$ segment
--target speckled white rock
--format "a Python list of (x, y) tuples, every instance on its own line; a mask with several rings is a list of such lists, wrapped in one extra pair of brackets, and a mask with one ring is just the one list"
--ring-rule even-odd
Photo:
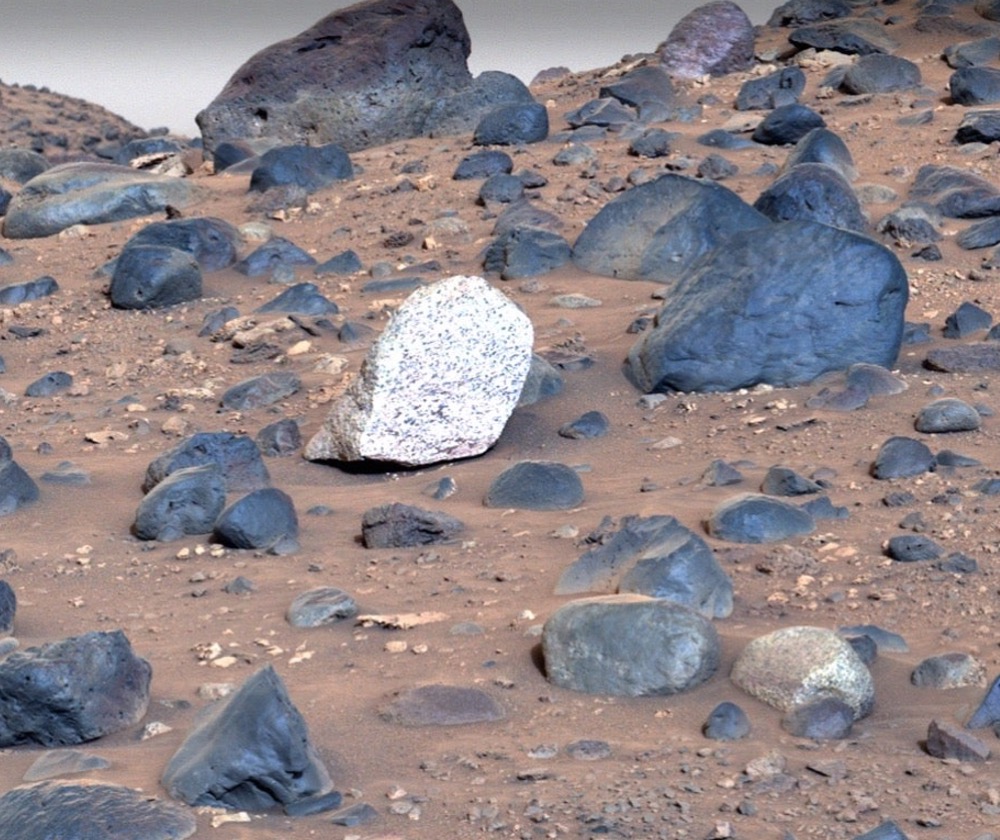
[(309, 441), (304, 454), (308, 460), (356, 461), (370, 459), (409, 465), (421, 465), (481, 454), (496, 441), (517, 403), (530, 366), (533, 340), (532, 323), (514, 303), (480, 277), (453, 276), (417, 290), (408, 297), (369, 352), (358, 375), (332, 409), (322, 429)]
[(801, 626), (781, 629), (750, 641), (733, 666), (730, 679), (749, 694), (785, 712), (825, 697), (833, 697), (849, 705), (858, 720), (870, 713), (874, 705), (874, 685), (870, 672), (847, 641), (833, 631), (816, 627)]

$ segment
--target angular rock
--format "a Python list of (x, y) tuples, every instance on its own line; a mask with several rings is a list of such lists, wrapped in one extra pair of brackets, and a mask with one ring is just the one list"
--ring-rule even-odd
[(528, 227), (515, 227), (500, 236), (487, 248), (484, 258), (484, 270), (498, 272), (503, 280), (518, 279), (543, 275), (569, 262), (571, 255), (571, 247), (561, 235), (543, 229)]
[(893, 436), (886, 440), (880, 448), (872, 465), (871, 473), (874, 478), (881, 480), (915, 477), (931, 470), (935, 462), (934, 455), (926, 445), (920, 441), (902, 436)]
[(510, 174), (513, 169), (513, 161), (507, 153), (499, 150), (481, 150), (468, 155), (460, 161), (452, 176), (453, 180), (474, 180), (485, 179), (497, 174)]
[(516, 406), (520, 407), (532, 405), (546, 398), (555, 396), (562, 392), (564, 385), (564, 381), (558, 369), (545, 359), (537, 354), (533, 354), (528, 374), (523, 387)]
[(309, 266), (315, 266), (317, 262), (315, 258), (293, 243), (281, 237), (275, 237), (260, 246), (242, 260), (235, 264), (235, 270), (249, 277), (255, 277), (271, 273), (280, 268), (293, 268), (298, 265)]
[(645, 131), (631, 142), (629, 146), (629, 153), (636, 156), (650, 159), (668, 156), (672, 152), (671, 142), (676, 135), (659, 128), (652, 128)]
[(805, 73), (795, 66), (783, 68), (763, 77), (749, 80), (743, 83), (738, 93), (735, 105), (738, 111), (755, 110), (770, 110), (780, 106), (796, 102), (804, 90), (806, 82)]
[(357, 253), (352, 250), (347, 250), (316, 266), (314, 272), (317, 276), (321, 276), (329, 274), (338, 275), (348, 275), (358, 273), (363, 270), (363, 265)]
[(970, 654), (956, 652), (933, 656), (921, 661), (911, 673), (911, 682), (914, 686), (946, 690), (968, 686), (982, 686), (985, 680), (985, 665)]
[(322, 316), (339, 314), (339, 308), (336, 303), (326, 298), (314, 283), (297, 283), (287, 289), (272, 300), (256, 309), (256, 313), (282, 312), (303, 315)]
[(979, 705), (965, 725), (968, 729), (978, 729), (993, 726), (1000, 722), (1000, 675), (994, 679)]
[(536, 143), (548, 138), (549, 126), (547, 109), (540, 103), (532, 102), (504, 105), (486, 114), (479, 122), (473, 134), (473, 143), (477, 145), (514, 145)]
[(557, 686), (587, 693), (626, 696), (649, 696), (674, 694), (693, 688), (710, 678), (719, 665), (720, 645), (716, 631), (710, 621), (691, 609), (668, 601), (628, 594), (602, 596), (570, 602), (559, 609), (545, 623), (542, 634), (542, 647), (547, 679)]
[(227, 389), (220, 401), (223, 408), (239, 411), (247, 411), (271, 405), (296, 393), (301, 389), (301, 378), (291, 371), (275, 371), (245, 380)]
[(902, 57), (875, 53), (862, 56), (847, 69), (840, 87), (846, 93), (856, 95), (873, 93), (877, 94), (915, 89), (921, 85), (922, 79), (919, 66)]
[(888, 819), (872, 830), (860, 835), (856, 835), (852, 840), (909, 840), (909, 838), (898, 826), (895, 822)]
[(659, 45), (656, 50), (665, 69), (670, 75), (684, 79), (695, 79), (707, 75), (716, 76), (748, 70), (753, 63), (754, 49), (754, 32), (752, 23), (743, 10), (731, 0), (713, 0), (686, 14), (672, 29), (666, 41)]
[(878, 223), (876, 227), (877, 231), (891, 237), (897, 242), (904, 245), (933, 243), (943, 239), (939, 229), (941, 222), (941, 214), (934, 207), (920, 202), (904, 205), (884, 217)]
[(874, 641), (879, 651), (891, 651), (901, 653), (909, 653), (909, 648), (905, 640), (901, 635), (872, 624), (865, 625), (843, 626), (839, 628), (838, 632), (845, 637), (866, 636)]
[(195, 259), (202, 271), (216, 271), (230, 266), (236, 262), (238, 249), (241, 239), (238, 230), (228, 222), (213, 216), (152, 222), (131, 237), (125, 244), (125, 249), (140, 245), (152, 245), (173, 248), (185, 252)]
[(994, 342), (986, 342), (979, 344), (972, 344), (953, 347), (934, 348), (928, 351), (925, 361), (925, 366), (933, 370), (951, 373), (972, 373), (986, 371), (1000, 370), (1000, 347)]
[(33, 744), (51, 747), (80, 744), (129, 727), (144, 717), (148, 705), (151, 668), (147, 661), (135, 655), (128, 640), (121, 630), (109, 632), (93, 632), (37, 647), (16, 651), (0, 661), (0, 747)]
[(524, 184), (518, 176), (507, 174), (497, 174), (486, 179), (481, 186), (478, 196), (478, 203), (484, 206), (488, 206), (493, 203), (502, 204), (508, 204), (520, 200), (524, 195)]
[(988, 330), (992, 324), (993, 319), (990, 313), (973, 303), (965, 301), (951, 314), (946, 319), (943, 334), (946, 338), (960, 339), (968, 337), (971, 333), (981, 330)]
[(275, 187), (292, 185), (300, 187), (310, 194), (327, 187), (338, 181), (352, 179), (354, 172), (349, 156), (342, 147), (334, 143), (319, 146), (302, 145), (282, 146), (270, 149), (261, 156), (251, 175), (249, 188), (251, 192), (263, 192)]
[(804, 220), (814, 221), (846, 230), (863, 233), (867, 230), (868, 222), (862, 210), (860, 202), (847, 180), (831, 167), (821, 163), (799, 163), (788, 170), (765, 189), (754, 203), (754, 208), (773, 221)]
[(806, 24), (851, 16), (853, 9), (848, 0), (788, 0), (774, 10), (768, 21), (768, 26), (779, 27), (800, 26)]
[(428, 511), (412, 506), (399, 503), (392, 503), (368, 509), (362, 517), (362, 540), (366, 548), (401, 548), (450, 542), (466, 528), (463, 522), (444, 513)]
[(0, 796), (0, 835), (7, 840), (38, 840), (42, 838), (59, 838), (63, 840), (183, 840), (195, 834), (197, 827), (195, 816), (187, 809), (151, 798), (149, 793), (116, 785), (87, 780), (73, 782), (52, 780), (13, 788)]
[(72, 387), (73, 381), (72, 375), (63, 371), (53, 371), (36, 380), (26, 387), (25, 396), (36, 398), (46, 398), (67, 391)]
[(936, 758), (957, 760), (963, 762), (980, 762), (988, 760), (991, 754), (989, 746), (980, 739), (956, 725), (946, 721), (932, 720), (928, 727), (926, 746), (927, 753)]
[(887, 556), (899, 562), (917, 562), (937, 559), (943, 552), (940, 546), (928, 537), (921, 535), (903, 535), (891, 538), (888, 542), (886, 550)]
[(825, 127), (825, 122), (819, 114), (806, 106), (796, 103), (780, 106), (769, 113), (753, 131), (752, 140), (765, 145), (791, 145), (797, 143), (812, 130)]
[(139, 504), (132, 529), (136, 537), (143, 540), (173, 541), (189, 535), (211, 533), (215, 522), (225, 506), (226, 498), (226, 486), (218, 466), (214, 464), (204, 464), (174, 471), (152, 488)]
[(0, 149), (0, 178), (13, 181), (19, 184), (24, 184), (49, 169), (51, 165), (43, 154), (27, 149), (15, 148)]
[(909, 194), (911, 198), (923, 200), (934, 207), (943, 215), (950, 218), (975, 218), (1000, 214), (1000, 190), (993, 183), (971, 172), (952, 166), (925, 164), (918, 170)]
[(285, 418), (261, 429), (257, 436), (255, 441), (262, 454), (269, 457), (278, 457), (291, 455), (301, 447), (302, 443), (301, 431), (298, 423), (290, 418)]
[(788, 497), (813, 494), (822, 492), (823, 486), (797, 473), (790, 468), (776, 465), (769, 468), (762, 483), (761, 492), (773, 496)]
[(854, 718), (854, 710), (845, 702), (836, 698), (822, 697), (816, 700), (796, 707), (788, 711), (781, 721), (782, 728), (793, 736), (818, 740), (841, 740), (850, 736)]
[(59, 291), (59, 286), (56, 280), (50, 276), (44, 276), (35, 280), (7, 285), (0, 288), (0, 304), (7, 306), (15, 306), (21, 303), (37, 300), (47, 297)]
[(981, 418), (975, 408), (961, 400), (953, 398), (943, 398), (935, 401), (923, 407), (918, 414), (915, 423), (916, 430), (925, 433), (947, 433), (976, 430), (980, 428)]
[(190, 732), (163, 772), (161, 782), (172, 796), (191, 805), (201, 805), (259, 812), (328, 793), (333, 789), (330, 776), (312, 745), (304, 719), (289, 697), (283, 681), (268, 664), (248, 678), (238, 691), (217, 702)]
[(0, 435), (0, 516), (11, 514), (25, 505), (37, 500), (40, 495), (37, 485), (31, 477), (14, 461), (12, 451), (6, 439)]
[(949, 80), (949, 89), (952, 100), (955, 104), (966, 106), (993, 104), (1000, 102), (1000, 70), (991, 67), (971, 66), (962, 68), (953, 73)]
[(392, 320), (369, 351), (360, 372), (333, 407), (322, 429), (306, 444), (306, 459), (351, 461), (369, 459), (416, 465), (480, 454), (495, 443), (518, 400), (530, 367), (533, 336), (531, 321), (504, 295), (481, 278), (456, 276), (417, 290), (399, 307)]
[(729, 486), (740, 483), (744, 478), (743, 474), (734, 466), (721, 459), (714, 459), (701, 477), (701, 481), (707, 486), (720, 487), (725, 486)]
[(981, 222), (975, 223), (959, 233), (955, 240), (960, 247), (966, 250), (972, 250), (989, 247), (1000, 243), (1000, 217), (991, 217)]
[(852, 363), (864, 362), (892, 367), (901, 345), (908, 290), (907, 275), (893, 252), (863, 236), (811, 222), (784, 222), (732, 235), (673, 286), (667, 303), (657, 316), (655, 329), (644, 334), (631, 349), (626, 365), (627, 376), (644, 392), (735, 390), (764, 382), (780, 387), (803, 384), (828, 371), (839, 370)]
[(783, 628), (752, 640), (738, 657), (731, 671), (731, 679), (738, 687), (767, 704), (786, 712), (823, 698), (835, 698), (847, 704), (853, 711), (855, 720), (869, 715), (874, 705), (874, 685), (871, 674), (848, 643), (834, 632), (823, 628), (802, 626)]
[(125, 249), (116, 261), (109, 293), (112, 305), (121, 309), (141, 310), (161, 308), (199, 299), (202, 294), (202, 275), (199, 267), (193, 256), (176, 248), (154, 245), (134, 245)]
[(264, 549), (276, 554), (290, 554), (298, 549), (298, 520), (293, 501), (287, 494), (277, 488), (263, 488), (251, 492), (222, 511), (215, 523), (213, 534), (216, 540), (226, 546), (239, 549)]
[(75, 224), (95, 225), (161, 212), (168, 206), (184, 208), (195, 198), (195, 187), (183, 179), (154, 175), (130, 168), (101, 163), (68, 163), (56, 166), (30, 180), (12, 200), (3, 222), (3, 235), (12, 239), (39, 238), (55, 234)]
[(485, 498), (485, 505), (494, 508), (511, 508), (544, 511), (573, 509), (580, 506), (584, 500), (584, 491), (578, 472), (561, 463), (538, 461), (521, 461), (508, 468), (492, 481)]
[(715, 154), (710, 154), (703, 159), (698, 165), (696, 172), (697, 177), (718, 181), (722, 180), (735, 176), (739, 171), (739, 167), (721, 155)]
[(502, 721), (506, 716), (502, 706), (492, 697), (481, 689), (438, 684), (430, 684), (400, 692), (380, 710), (380, 716), (390, 722), (406, 726), (451, 726)]
[(728, 741), (737, 740), (747, 737), (751, 731), (751, 724), (744, 710), (737, 704), (727, 701), (718, 704), (712, 711), (702, 729), (703, 734), (708, 738), (714, 740)]
[(286, 619), (292, 626), (300, 628), (311, 628), (327, 625), (357, 615), (358, 608), (354, 598), (342, 590), (334, 587), (323, 586), (311, 589), (296, 596), (286, 612)]
[[(618, 129), (635, 123), (637, 119), (636, 111), (613, 97), (602, 97), (587, 102), (578, 108), (565, 114), (564, 117), (569, 125), (574, 128), (589, 126)], [(575, 139), (570, 147), (557, 155), (558, 161), (554, 160), (557, 165), (570, 165), (581, 162), (568, 159), (568, 152), (575, 147), (580, 147), (574, 150), (578, 153), (590, 148)], [(576, 132), (572, 137), (579, 138)], [(586, 139), (591, 139), (589, 134)]]
[(942, 54), (949, 66), (955, 69), (985, 65), (995, 62), (1000, 58), (1000, 37), (993, 36), (949, 45), (943, 49)]
[(449, 135), (471, 133), (482, 118), (500, 106), (519, 104), (532, 104), (534, 100), (528, 87), (514, 75), (499, 71), (485, 71), (474, 78), (468, 86), (432, 103), (430, 110), (424, 122), (425, 132), (430, 137)]
[(898, 43), (886, 33), (886, 27), (872, 20), (856, 18), (845, 20), (833, 20), (800, 27), (791, 32), (788, 37), (789, 42), (800, 48), (812, 47), (818, 50), (831, 50), (851, 55), (866, 55), (874, 53), (893, 53), (898, 47)]
[(192, 435), (155, 459), (148, 465), (142, 491), (147, 492), (173, 472), (179, 469), (205, 464), (216, 464), (225, 480), (227, 492), (248, 491), (270, 486), (270, 478), (258, 448), (252, 439), (245, 435), (237, 435), (227, 432), (206, 432)]
[(573, 246), (573, 261), (579, 268), (592, 273), (615, 278), (668, 281), (683, 278), (700, 258), (738, 232), (770, 226), (769, 220), (728, 189), (713, 182), (703, 182), (670, 173), (634, 188), (609, 202), (587, 223)]
[(815, 530), (815, 521), (809, 513), (788, 503), (769, 496), (757, 494), (744, 494), (725, 501), (714, 510), (707, 524), (709, 534), (715, 538), (731, 542), (748, 543), (763, 543), (779, 541), (811, 533)]
[(572, 421), (561, 426), (557, 432), (560, 436), (572, 439), (589, 439), (601, 437), (607, 434), (610, 425), (607, 417), (599, 411), (589, 411)]

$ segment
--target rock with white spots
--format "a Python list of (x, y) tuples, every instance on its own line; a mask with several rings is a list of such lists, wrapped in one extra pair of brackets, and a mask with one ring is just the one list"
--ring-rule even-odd
[(358, 375), (332, 409), (322, 429), (309, 442), (304, 452), (307, 460), (360, 461), (365, 459), (411, 465), (420, 465), (481, 454), (497, 440), (518, 401), (531, 363), (533, 327), (521, 310), (480, 277), (454, 276), (417, 290), (400, 306), (388, 327), (369, 352)]

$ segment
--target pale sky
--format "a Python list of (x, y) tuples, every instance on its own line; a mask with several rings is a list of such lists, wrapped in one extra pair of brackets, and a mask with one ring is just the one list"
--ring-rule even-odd
[[(165, 125), (178, 134), (197, 135), (194, 115), (207, 105), (244, 61), (261, 48), (299, 33), (332, 11), (353, 4), (334, 0), (151, 0), (10, 0), (2, 13), (3, 46), (0, 50), (0, 78), (4, 83), (34, 84), (99, 104), (145, 129)], [(542, 68), (562, 65), (578, 71), (614, 64), (624, 54), (654, 50), (683, 15), (706, 0), (457, 0), (471, 37), (470, 71), (505, 70), (528, 82)], [(763, 23), (782, 0), (736, 0), (754, 23)]]

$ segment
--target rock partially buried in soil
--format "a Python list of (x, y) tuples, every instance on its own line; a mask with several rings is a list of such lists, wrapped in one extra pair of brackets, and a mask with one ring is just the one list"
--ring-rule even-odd
[(403, 691), (397, 694), (394, 699), (380, 710), (380, 715), (388, 721), (406, 726), (450, 726), (492, 722), (505, 719), (505, 713), (501, 705), (488, 694), (478, 689), (451, 685), (431, 684)]
[(133, 525), (133, 533), (141, 540), (171, 541), (189, 535), (210, 533), (226, 502), (225, 483), (217, 464), (205, 464), (175, 471), (155, 486), (143, 499), (138, 506)]
[(37, 485), (31, 477), (13, 459), (13, 455), (9, 444), (5, 438), (0, 435), (0, 516), (11, 514), (25, 505), (38, 500), (40, 493)]
[(392, 503), (371, 508), (364, 513), (362, 521), (362, 539), (366, 548), (397, 548), (446, 543), (455, 539), (465, 528), (464, 523), (452, 516), (439, 512), (428, 511), (412, 506), (399, 503)]
[(282, 555), (294, 553), (299, 549), (298, 536), (298, 520), (293, 501), (285, 492), (276, 488), (263, 488), (251, 492), (222, 511), (215, 523), (213, 534), (216, 540), (226, 546), (239, 549), (264, 549), (272, 553)]
[(117, 260), (109, 292), (112, 305), (121, 309), (141, 310), (161, 308), (199, 299), (202, 294), (202, 275), (198, 264), (190, 254), (175, 248), (156, 245), (134, 245), (124, 250)]
[(935, 463), (934, 455), (926, 445), (920, 441), (900, 436), (895, 436), (886, 440), (879, 449), (871, 469), (872, 477), (881, 480), (915, 477), (931, 470)]
[(286, 619), (293, 627), (308, 628), (322, 626), (355, 616), (359, 612), (354, 598), (342, 590), (334, 587), (324, 586), (309, 590), (296, 596), (286, 613)]
[(498, 508), (510, 508), (542, 511), (571, 509), (580, 506), (584, 500), (583, 486), (578, 474), (571, 468), (561, 463), (540, 461), (521, 461), (505, 470), (493, 480), (487, 492), (484, 502), (487, 507)]
[(944, 398), (933, 402), (923, 407), (920, 411), (915, 421), (915, 427), (917, 431), (925, 433), (947, 433), (978, 430), (981, 425), (981, 417), (974, 407), (959, 399), (953, 398)]
[(60, 749), (44, 752), (31, 766), (22, 778), (27, 782), (41, 781), (62, 776), (93, 772), (110, 768), (111, 762), (98, 755), (80, 750), (70, 749)]
[(763, 543), (774, 542), (811, 533), (815, 530), (815, 522), (812, 516), (804, 510), (774, 497), (760, 494), (743, 494), (723, 502), (713, 512), (707, 523), (708, 532), (712, 537), (730, 542), (749, 543)]
[(301, 378), (291, 371), (273, 371), (268, 373), (245, 380), (227, 389), (221, 399), (222, 407), (230, 410), (248, 411), (271, 405), (297, 393), (301, 388)]
[(454, 276), (412, 292), (367, 354), (359, 373), (333, 407), (322, 428), (307, 444), (304, 454), (308, 460), (358, 461), (368, 459), (414, 466), (479, 455), (495, 443), (519, 399), (531, 362), (533, 331), (530, 320), (508, 298), (479, 277)]
[(736, 704), (728, 701), (724, 701), (716, 706), (712, 711), (703, 727), (703, 733), (708, 739), (727, 741), (737, 740), (747, 737), (751, 731), (751, 724), (744, 710)]
[(971, 655), (963, 653), (948, 653), (930, 657), (920, 662), (911, 674), (911, 683), (916, 686), (945, 690), (969, 686), (982, 686), (985, 681), (985, 667), (983, 663)]
[(854, 712), (848, 704), (838, 699), (825, 697), (791, 709), (782, 719), (781, 727), (795, 737), (817, 740), (841, 740), (850, 736), (854, 720)]
[(547, 679), (557, 686), (587, 693), (626, 696), (646, 696), (675, 694), (695, 687), (709, 678), (719, 665), (720, 645), (716, 631), (710, 621), (691, 609), (664, 600), (635, 595), (611, 595), (573, 601), (563, 606), (547, 620), (543, 628), (542, 645)]
[(926, 746), (927, 753), (936, 758), (957, 760), (963, 762), (983, 762), (990, 758), (991, 752), (990, 747), (980, 739), (958, 726), (946, 721), (932, 720), (928, 727)]
[(218, 702), (188, 735), (163, 772), (162, 782), (170, 795), (191, 805), (203, 805), (256, 812), (283, 806), (330, 792), (333, 788), (330, 776), (311, 743), (305, 721), (289, 697), (283, 681), (269, 664), (253, 674), (237, 692)]
[(195, 834), (197, 827), (195, 816), (186, 809), (176, 805), (151, 799), (148, 793), (122, 786), (86, 780), (76, 782), (56, 780), (17, 787), (0, 796), (0, 835), (6, 840), (38, 840), (42, 838), (61, 838), (65, 840), (183, 840)]
[(174, 471), (188, 467), (206, 464), (215, 464), (219, 469), (226, 484), (227, 492), (251, 491), (269, 486), (270, 478), (259, 449), (251, 438), (226, 432), (205, 432), (192, 435), (155, 459), (148, 465), (142, 489), (147, 492)]

